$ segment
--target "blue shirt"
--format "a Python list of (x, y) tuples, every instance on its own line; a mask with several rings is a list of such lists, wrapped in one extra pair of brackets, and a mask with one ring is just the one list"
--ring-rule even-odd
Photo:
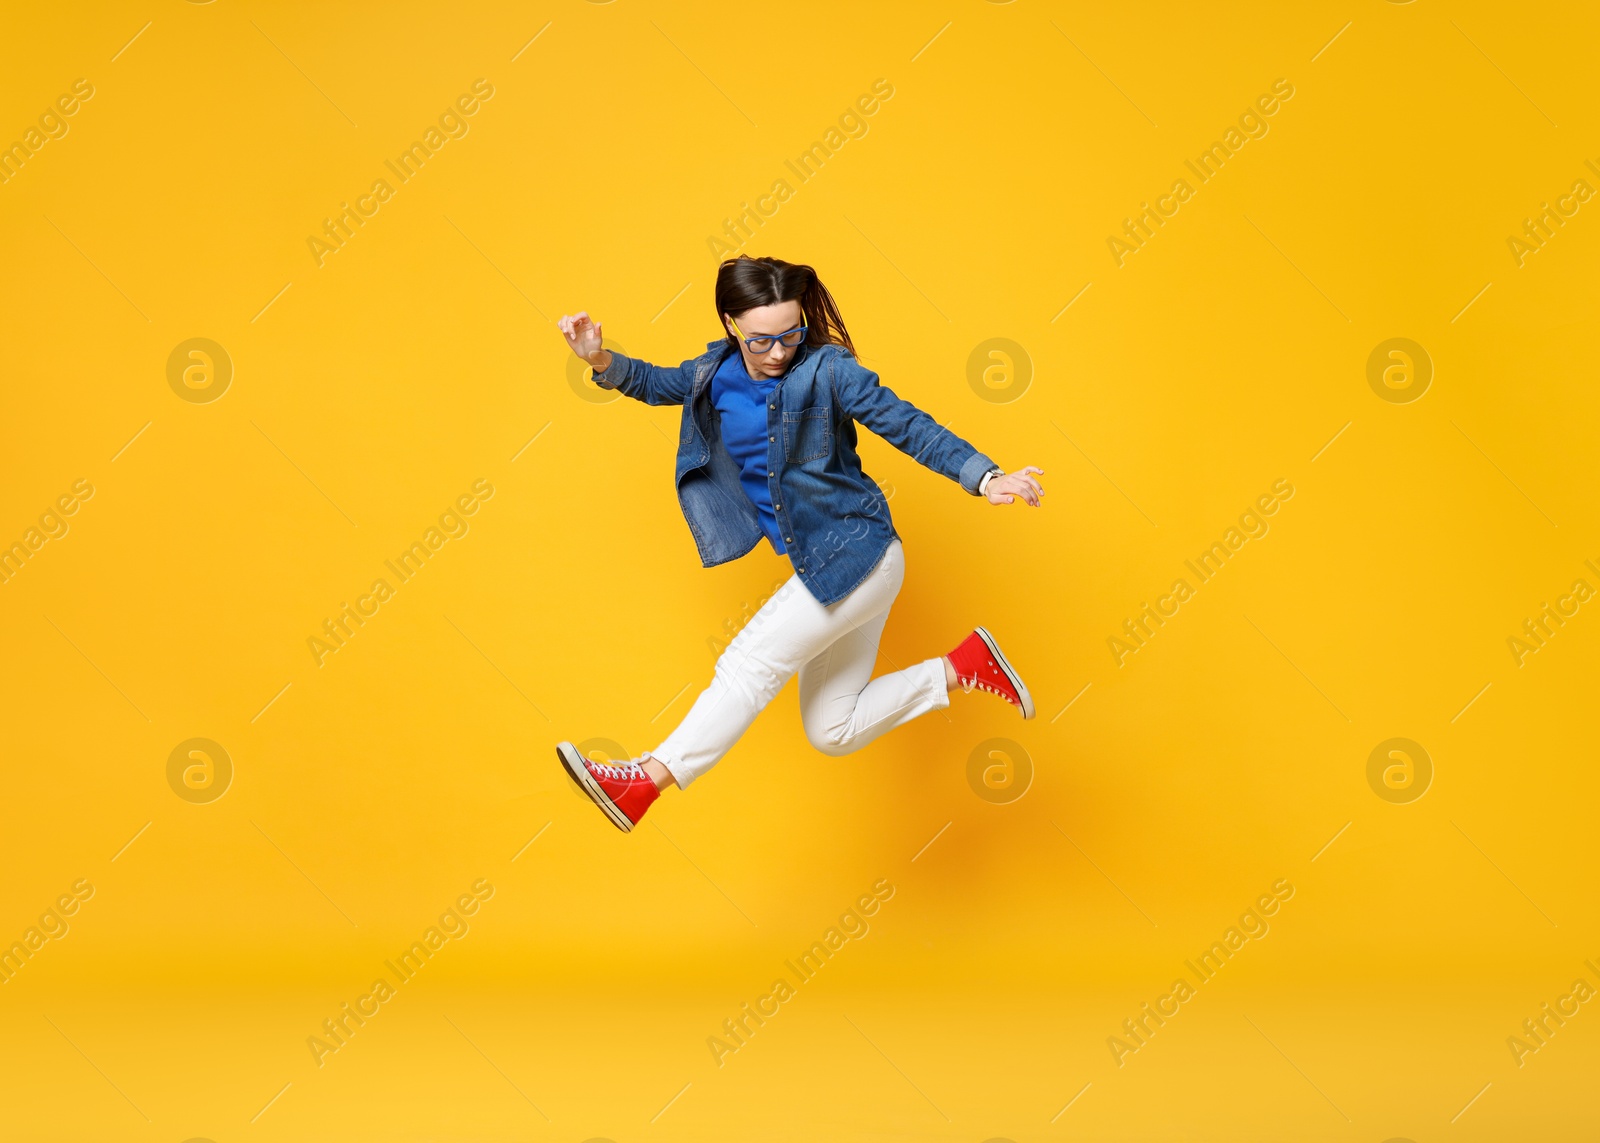
[(769, 486), (767, 398), (782, 378), (751, 379), (740, 354), (735, 352), (728, 355), (713, 376), (711, 384), (712, 403), (720, 415), (723, 444), (739, 468), (740, 486), (756, 508), (761, 528), (779, 555), (786, 552), (773, 507)]

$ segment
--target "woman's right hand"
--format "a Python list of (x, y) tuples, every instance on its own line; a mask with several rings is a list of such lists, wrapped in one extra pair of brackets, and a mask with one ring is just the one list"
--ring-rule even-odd
[(992, 504), (1011, 504), (1019, 498), (1032, 507), (1041, 507), (1040, 497), (1044, 495), (1042, 485), (1032, 474), (1043, 474), (1043, 470), (1036, 466), (1029, 465), (1016, 472), (1002, 475), (989, 480), (984, 497)]
[(573, 315), (562, 315), (557, 324), (574, 354), (595, 368), (601, 369), (609, 364), (610, 353), (602, 349), (602, 327), (600, 323), (592, 320), (585, 310)]

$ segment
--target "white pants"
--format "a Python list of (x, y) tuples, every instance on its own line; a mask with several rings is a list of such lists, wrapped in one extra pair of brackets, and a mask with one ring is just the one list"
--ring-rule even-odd
[(746, 624), (717, 659), (712, 679), (678, 727), (649, 755), (664, 764), (681, 788), (708, 770), (730, 749), (791, 676), (798, 672), (801, 713), (808, 741), (824, 754), (841, 755), (857, 750), (880, 735), (927, 712), (949, 706), (943, 657), (925, 660), (906, 669), (872, 679), (879, 641), (891, 606), (904, 580), (903, 545), (895, 538), (869, 576), (845, 598), (827, 607), (815, 599), (796, 575), (791, 577)]

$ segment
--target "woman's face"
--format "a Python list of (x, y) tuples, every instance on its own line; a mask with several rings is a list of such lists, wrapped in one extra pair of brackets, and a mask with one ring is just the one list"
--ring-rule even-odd
[(736, 338), (747, 370), (753, 377), (779, 377), (784, 373), (801, 347), (787, 347), (775, 340), (766, 354), (753, 354), (738, 333), (742, 331), (744, 338), (753, 338), (765, 335), (774, 337), (801, 326), (804, 321), (802, 309), (798, 299), (767, 306), (757, 307), (732, 316), (737, 325), (737, 331), (725, 315), (724, 321), (730, 335)]

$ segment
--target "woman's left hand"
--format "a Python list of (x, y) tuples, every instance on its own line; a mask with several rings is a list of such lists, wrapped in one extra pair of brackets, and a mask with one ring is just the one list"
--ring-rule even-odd
[(1040, 507), (1040, 498), (1045, 493), (1039, 481), (1030, 474), (1037, 473), (1042, 475), (1043, 469), (1029, 465), (1019, 471), (992, 478), (988, 483), (985, 493), (987, 501), (996, 505), (1013, 503), (1019, 497), (1032, 507)]

